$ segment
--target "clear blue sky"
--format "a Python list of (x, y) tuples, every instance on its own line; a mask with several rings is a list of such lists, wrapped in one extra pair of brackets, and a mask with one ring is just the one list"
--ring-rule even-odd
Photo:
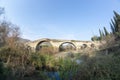
[(15, 24), (19, 25), (21, 29), (22, 37), (25, 38), (32, 40), (35, 40), (41, 38), (46, 38), (65, 39), (71, 39), (86, 40), (90, 40), (93, 35), (98, 35), (99, 31), (98, 33), (99, 28), (102, 29), (104, 25), (110, 32), (110, 29), (109, 24), (113, 16), (113, 10), (114, 10), (119, 13), (120, 13), (120, 0), (0, 0), (0, 5), (3, 7), (5, 7), (5, 14), (8, 20)]

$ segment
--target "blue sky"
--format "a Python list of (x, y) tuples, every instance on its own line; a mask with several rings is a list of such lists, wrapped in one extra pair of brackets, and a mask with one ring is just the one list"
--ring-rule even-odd
[(90, 40), (92, 36), (97, 35), (99, 35), (99, 31), (98, 33), (99, 28), (101, 29), (105, 26), (110, 32), (110, 29), (109, 24), (114, 14), (113, 15), (113, 10), (114, 10), (119, 13), (120, 13), (120, 0), (0, 0), (0, 5), (5, 8), (5, 15), (7, 19), (8, 20), (15, 24), (16, 24), (20, 27), (21, 31), (21, 36), (24, 38), (31, 39), (29, 40), (34, 40), (42, 38), (46, 38), (63, 39), (69, 39), (86, 40)]

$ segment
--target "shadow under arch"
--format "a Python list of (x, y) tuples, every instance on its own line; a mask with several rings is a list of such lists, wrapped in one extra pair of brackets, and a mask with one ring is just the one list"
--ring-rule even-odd
[(88, 45), (87, 44), (83, 44), (81, 47), (81, 49), (84, 49), (88, 47)]
[(41, 41), (37, 44), (36, 49), (36, 51), (39, 51), (43, 48), (47, 48), (45, 47), (49, 48), (53, 48), (53, 45), (49, 42), (51, 41)]
[(71, 51), (76, 50), (76, 48), (75, 44), (74, 44), (71, 42), (62, 42), (64, 43), (60, 44), (59, 48), (59, 52), (64, 51), (70, 51), (73, 50)]

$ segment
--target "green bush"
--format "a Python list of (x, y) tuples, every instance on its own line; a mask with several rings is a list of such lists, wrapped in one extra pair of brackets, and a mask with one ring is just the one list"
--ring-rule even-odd
[(79, 68), (79, 70), (76, 76), (77, 77), (72, 78), (75, 80), (120, 80), (120, 56), (106, 55), (97, 55), (93, 57), (86, 59), (88, 60), (82, 63), (81, 64)]
[(11, 72), (9, 68), (3, 66), (5, 65), (1, 62), (0, 63), (0, 80), (5, 80), (9, 77), (10, 77)]
[(55, 59), (53, 58), (54, 57), (48, 54), (34, 53), (32, 55), (31, 53), (30, 60), (30, 61), (34, 66), (39, 68), (40, 69), (44, 68), (45, 71), (45, 69), (49, 70), (56, 65), (55, 64), (54, 61), (55, 63)]
[(60, 58), (58, 61), (59, 65), (59, 70), (58, 70), (61, 80), (68, 80), (72, 79), (72, 78), (76, 73), (79, 67), (78, 66), (80, 65), (77, 64), (69, 58), (64, 59)]

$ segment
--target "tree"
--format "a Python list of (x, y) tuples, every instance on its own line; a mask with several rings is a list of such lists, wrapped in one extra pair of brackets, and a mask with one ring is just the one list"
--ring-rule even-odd
[[(110, 27), (111, 27), (112, 34), (115, 34), (115, 30), (114, 26), (110, 23)], [(111, 20), (113, 24), (114, 24), (113, 21), (114, 20)]]
[(104, 28), (105, 36), (108, 36), (109, 34), (109, 33), (105, 27)]
[(6, 43), (6, 39), (8, 36), (9, 31), (9, 27), (7, 23), (3, 22), (1, 23), (0, 24), (0, 40), (1, 44), (5, 44)]
[(114, 18), (116, 25), (115, 27), (117, 32), (120, 32), (120, 15), (116, 12), (114, 10), (115, 17)]
[(114, 10), (114, 15), (116, 16), (113, 17), (113, 21), (112, 19), (110, 24), (112, 32), (116, 37), (116, 38), (120, 38), (120, 15), (116, 12)]
[(100, 35), (99, 40), (102, 40), (105, 35), (103, 31), (99, 29), (99, 33)]
[(102, 39), (103, 35), (102, 36), (102, 32), (99, 28), (100, 39)]
[(0, 24), (0, 44), (1, 42), (2, 46), (7, 45), (12, 46), (14, 42), (14, 44), (15, 44), (19, 38), (20, 33), (19, 28), (19, 27), (15, 25), (10, 22), (4, 21), (3, 20)]
[(93, 41), (99, 41), (100, 39), (100, 37), (96, 36), (94, 36), (90, 39)]

